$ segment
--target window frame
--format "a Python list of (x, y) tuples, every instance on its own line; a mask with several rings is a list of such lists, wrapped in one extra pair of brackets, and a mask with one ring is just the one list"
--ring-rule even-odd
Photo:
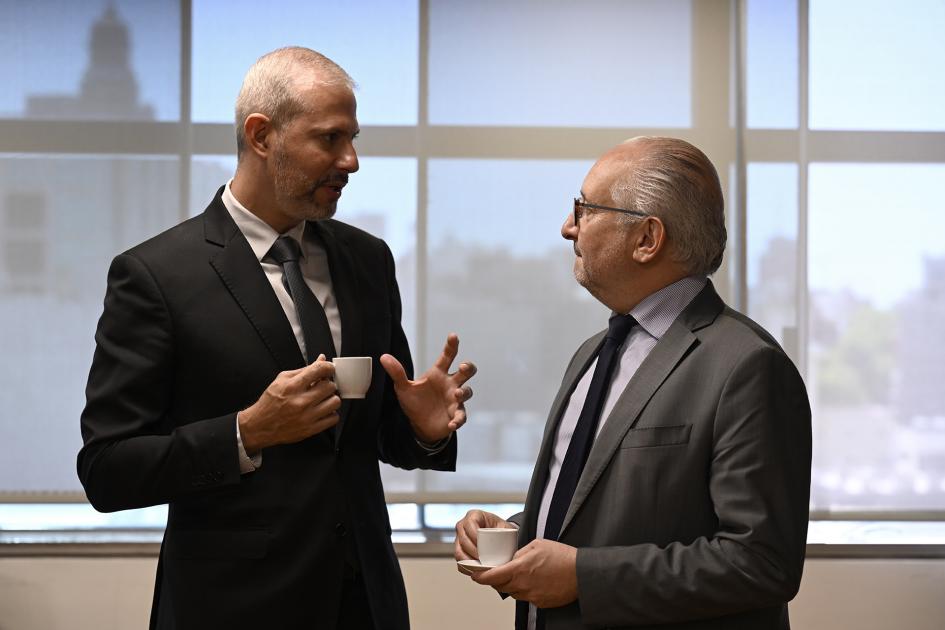
[[(808, 171), (811, 162), (945, 163), (945, 132), (831, 131), (809, 129), (808, 59), (809, 0), (798, 0), (798, 129), (749, 129), (746, 125), (745, 65), (747, 0), (731, 0), (725, 12), (723, 3), (692, 2), (693, 35), (691, 76), (692, 120), (691, 128), (573, 128), (433, 125), (429, 124), (429, 20), (431, 0), (419, 0), (418, 117), (416, 126), (363, 125), (358, 152), (365, 157), (409, 157), (417, 161), (416, 258), (415, 296), (416, 357), (427, 357), (428, 177), (428, 161), (441, 158), (524, 159), (595, 159), (602, 148), (634, 135), (673, 135), (710, 149), (730, 201), (731, 249), (714, 282), (734, 307), (744, 312), (748, 303), (746, 239), (746, 186), (748, 161), (798, 164), (798, 249), (796, 275), (797, 346), (785, 349), (794, 357), (805, 380), (808, 374), (808, 284), (807, 275)], [(191, 163), (194, 158), (233, 153), (235, 147), (231, 123), (193, 123), (191, 116), (192, 42), (192, 0), (180, 0), (180, 120), (171, 122), (83, 121), (0, 119), (0, 149), (3, 153), (147, 155), (177, 157), (179, 165), (180, 220), (190, 217)], [(415, 493), (386, 493), (388, 503), (410, 503), (418, 507), (422, 532), (435, 540), (439, 534), (424, 524), (424, 506), (434, 503), (523, 503), (524, 493), (429, 492), (420, 472)], [(811, 520), (945, 521), (944, 505), (941, 510), (918, 512), (851, 512), (811, 511)], [(86, 503), (84, 493), (0, 493), (0, 502), (35, 503)], [(932, 545), (938, 558), (945, 556), (945, 546)]]

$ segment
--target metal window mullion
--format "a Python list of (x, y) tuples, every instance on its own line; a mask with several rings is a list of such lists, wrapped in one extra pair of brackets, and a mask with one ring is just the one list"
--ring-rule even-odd
[[(797, 326), (796, 353), (798, 368), (806, 382), (809, 374), (808, 364), (809, 324), (808, 236), (808, 173), (809, 169), (808, 142), (809, 118), (809, 0), (798, 0), (798, 155), (798, 210), (796, 264), (796, 322)], [(813, 385), (808, 382), (809, 388)]]
[(745, 88), (747, 67), (746, 61), (747, 45), (747, 4), (745, 0), (733, 0), (734, 64), (733, 72), (734, 94), (733, 102), (735, 117), (735, 189), (734, 228), (733, 243), (735, 247), (735, 259), (733, 296), (736, 309), (748, 313), (747, 257), (747, 166), (745, 150), (746, 110), (746, 92)]
[[(416, 346), (414, 354), (420, 367), (426, 364), (428, 348), (427, 288), (428, 272), (428, 232), (427, 228), (428, 214), (428, 163), (426, 137), (428, 122), (429, 67), (429, 0), (419, 0), (418, 11), (418, 79), (417, 126), (415, 132), (415, 151), (417, 166), (417, 204), (416, 215), (415, 272)], [(417, 494), (425, 493), (427, 484), (427, 474), (421, 469), (417, 474)], [(425, 509), (421, 508), (418, 513), (421, 529), (425, 529)]]
[(190, 214), (189, 204), (191, 185), (191, 163), (193, 152), (193, 136), (191, 102), (192, 70), (193, 33), (192, 24), (192, 0), (180, 0), (180, 110), (179, 123), (181, 130), (180, 138), (181, 142), (178, 153), (179, 163), (179, 217), (182, 221), (188, 218)]

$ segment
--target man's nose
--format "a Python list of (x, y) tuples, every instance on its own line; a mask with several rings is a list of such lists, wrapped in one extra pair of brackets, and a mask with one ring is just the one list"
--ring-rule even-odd
[(355, 148), (353, 143), (349, 143), (341, 152), (336, 163), (337, 168), (348, 173), (353, 173), (359, 170), (359, 162)]
[(561, 236), (567, 240), (576, 241), (578, 232), (577, 226), (574, 222), (574, 213), (569, 213), (561, 228)]

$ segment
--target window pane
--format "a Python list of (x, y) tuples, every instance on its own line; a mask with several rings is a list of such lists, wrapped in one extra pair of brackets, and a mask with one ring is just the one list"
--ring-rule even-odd
[(797, 9), (796, 0), (749, 0), (747, 4), (747, 53), (746, 57), (747, 81), (747, 125), (752, 128), (796, 128), (798, 123), (798, 52)]
[(689, 0), (605, 1), (548, 4), (540, 0), (528, 0), (512, 3), (496, 0), (487, 0), (471, 3), (436, 1), (430, 2), (429, 117), (432, 124), (612, 127), (688, 127), (691, 123), (691, 8)]
[(427, 364), (434, 359), (449, 332), (457, 331), (461, 340), (460, 358), (473, 360), (480, 369), (473, 384), (476, 393), (471, 413), (474, 418), (461, 430), (459, 442), (460, 464), (456, 473), (427, 475), (428, 489), (524, 491), (531, 473), (548, 410), (570, 356), (586, 337), (606, 326), (608, 312), (573, 280), (573, 247), (558, 234), (591, 162), (557, 161), (444, 160), (429, 162), (429, 324)]
[(810, 125), (814, 129), (925, 130), (945, 130), (945, 4), (940, 0), (916, 0), (906, 3), (894, 3), (877, 0), (850, 2), (812, 0), (810, 10)]
[(180, 15), (178, 3), (135, 0), (73, 2), (69, 0), (45, 0), (41, 2), (4, 2), (0, 30), (0, 73), (4, 78), (4, 89), (0, 91), (0, 117), (12, 118), (99, 119), (114, 120), (175, 120), (179, 119)]
[(796, 300), (798, 177), (797, 164), (763, 163), (749, 163), (748, 168), (747, 193), (747, 263), (749, 298), (749, 315), (759, 323), (778, 340), (789, 354), (796, 359), (797, 329)]
[(941, 509), (945, 504), (945, 389), (941, 385), (941, 358), (945, 353), (945, 281), (945, 206), (939, 188), (945, 177), (945, 164), (811, 164), (809, 181), (810, 387), (814, 411), (814, 461), (813, 502), (818, 509)]
[[(0, 459), (0, 491), (80, 490), (74, 461), (80, 445), (79, 420), (94, 342), (93, 333), (102, 310), (107, 268), (114, 255), (178, 222), (178, 159), (128, 156), (0, 156), (0, 285), (0, 344), (9, 360), (0, 363), (0, 396), (5, 401), (0, 430), (0, 444), (14, 445)], [(42, 375), (55, 375), (53, 384)], [(33, 213), (38, 219), (23, 219)]]
[[(234, 104), (245, 73), (259, 56), (282, 46), (295, 45), (310, 47), (328, 56), (345, 69), (358, 84), (358, 117), (361, 124), (411, 125), (417, 122), (418, 58), (418, 0), (373, 0), (358, 2), (331, 0), (316, 3), (297, 0), (274, 3), (264, 10), (256, 0), (232, 0), (222, 4), (213, 0), (193, 0), (193, 30), (192, 117), (197, 122), (231, 122), (234, 118)], [(259, 19), (261, 10), (281, 16), (276, 19)]]

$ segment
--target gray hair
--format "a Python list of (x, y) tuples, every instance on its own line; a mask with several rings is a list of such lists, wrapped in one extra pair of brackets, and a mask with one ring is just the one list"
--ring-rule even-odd
[[(703, 152), (689, 143), (677, 138), (640, 136), (623, 142), (639, 144), (645, 149), (639, 156), (626, 161), (624, 169), (618, 175), (610, 190), (613, 201), (620, 207), (637, 210), (659, 218), (666, 226), (671, 258), (684, 266), (690, 275), (709, 275), (716, 271), (721, 263), (727, 240), (724, 212), (724, 201), (717, 171)], [(633, 222), (633, 218), (627, 215), (624, 221)]]
[(246, 119), (253, 113), (265, 114), (275, 128), (279, 128), (305, 110), (305, 104), (298, 98), (299, 84), (302, 79), (317, 77), (317, 83), (324, 85), (344, 85), (353, 90), (356, 85), (349, 75), (338, 65), (326, 56), (305, 47), (284, 47), (268, 53), (257, 60), (247, 73), (236, 101), (235, 112), (236, 139), (238, 156), (242, 154), (246, 144), (244, 128)]

